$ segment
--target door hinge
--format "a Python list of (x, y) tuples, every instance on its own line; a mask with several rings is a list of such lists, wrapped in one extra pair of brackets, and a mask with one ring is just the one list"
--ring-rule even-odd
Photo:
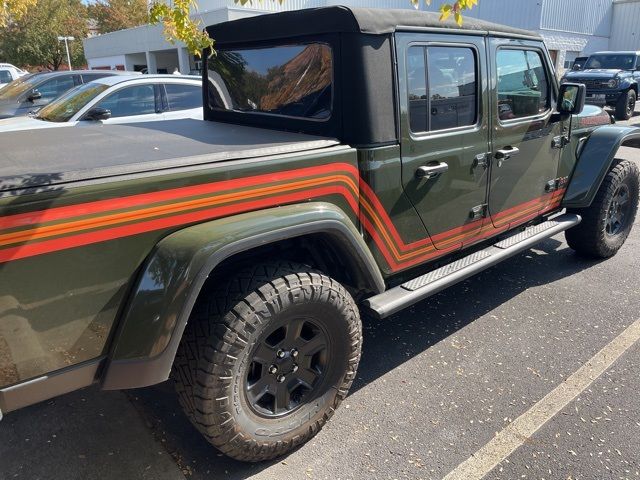
[(472, 208), (469, 215), (472, 220), (485, 217), (487, 216), (488, 206), (487, 204), (482, 204), (476, 206)]
[(553, 137), (552, 142), (552, 148), (561, 149), (565, 147), (565, 146), (569, 144), (569, 139), (568, 137), (564, 135), (560, 135), (560, 136)]
[(491, 154), (489, 153), (483, 153), (475, 156), (473, 164), (473, 168), (476, 168), (481, 167), (486, 170), (489, 166), (489, 158)]

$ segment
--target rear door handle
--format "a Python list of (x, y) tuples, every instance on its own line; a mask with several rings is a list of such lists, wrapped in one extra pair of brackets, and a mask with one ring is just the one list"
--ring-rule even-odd
[(509, 160), (513, 156), (517, 155), (521, 152), (517, 147), (507, 146), (502, 149), (497, 150), (494, 156), (498, 162), (498, 167), (501, 167), (503, 162)]
[(447, 163), (443, 162), (439, 162), (438, 164), (422, 166), (417, 169), (415, 174), (417, 178), (421, 178), (428, 179), (436, 177), (445, 172), (448, 171), (449, 167)]

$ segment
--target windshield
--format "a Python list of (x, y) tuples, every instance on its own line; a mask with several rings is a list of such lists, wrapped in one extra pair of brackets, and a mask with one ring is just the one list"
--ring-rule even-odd
[(34, 75), (27, 75), (19, 78), (11, 82), (4, 87), (0, 92), (0, 100), (5, 99), (17, 98), (23, 93), (29, 90), (34, 89), (38, 82), (38, 77)]
[(36, 118), (47, 121), (56, 122), (65, 122), (69, 120), (89, 102), (109, 87), (101, 83), (89, 82), (72, 89), (37, 112)]
[(330, 117), (331, 111), (333, 74), (331, 49), (328, 45), (320, 43), (280, 46), (256, 49), (219, 50), (216, 56), (208, 60), (209, 100), (210, 108), (245, 112), (264, 113), (303, 118), (326, 119)]
[(601, 54), (599, 55), (593, 55), (589, 57), (585, 65), (584, 69), (617, 69), (630, 70), (634, 68), (635, 60), (635, 55), (623, 54)]

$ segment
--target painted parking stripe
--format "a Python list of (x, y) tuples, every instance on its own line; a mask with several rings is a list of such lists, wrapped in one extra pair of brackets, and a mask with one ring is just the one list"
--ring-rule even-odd
[(496, 434), (494, 438), (443, 478), (446, 480), (480, 480), (514, 452), (519, 447), (529, 440), (534, 433), (557, 414), (581, 393), (586, 389), (632, 346), (640, 339), (640, 319), (638, 319), (575, 372), (526, 412), (505, 428)]

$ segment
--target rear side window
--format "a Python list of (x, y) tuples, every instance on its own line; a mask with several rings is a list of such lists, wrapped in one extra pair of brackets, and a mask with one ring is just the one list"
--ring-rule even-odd
[(192, 85), (170, 84), (165, 84), (165, 88), (167, 97), (169, 110), (174, 111), (197, 108), (202, 106), (202, 90), (200, 86)]
[(512, 49), (502, 49), (497, 52), (496, 61), (498, 85), (498, 115), (500, 120), (508, 120), (537, 115), (546, 111), (550, 108), (550, 85), (544, 68), (544, 64), (540, 53), (536, 51)]
[(209, 103), (212, 109), (287, 116), (300, 118), (324, 120), (331, 116), (333, 79), (333, 58), (330, 46), (323, 43), (304, 44), (268, 47), (256, 49), (218, 50), (217, 55), (208, 60), (208, 79)]
[(407, 64), (410, 127), (413, 132), (436, 131), (475, 125), (478, 117), (477, 103), (477, 59), (473, 49), (466, 47), (432, 46), (413, 46), (408, 49)]
[(100, 102), (99, 107), (110, 110), (112, 118), (156, 113), (154, 85), (150, 84), (127, 87), (114, 93)]
[(4, 84), (9, 83), (13, 80), (11, 73), (7, 70), (0, 70), (0, 84)]

